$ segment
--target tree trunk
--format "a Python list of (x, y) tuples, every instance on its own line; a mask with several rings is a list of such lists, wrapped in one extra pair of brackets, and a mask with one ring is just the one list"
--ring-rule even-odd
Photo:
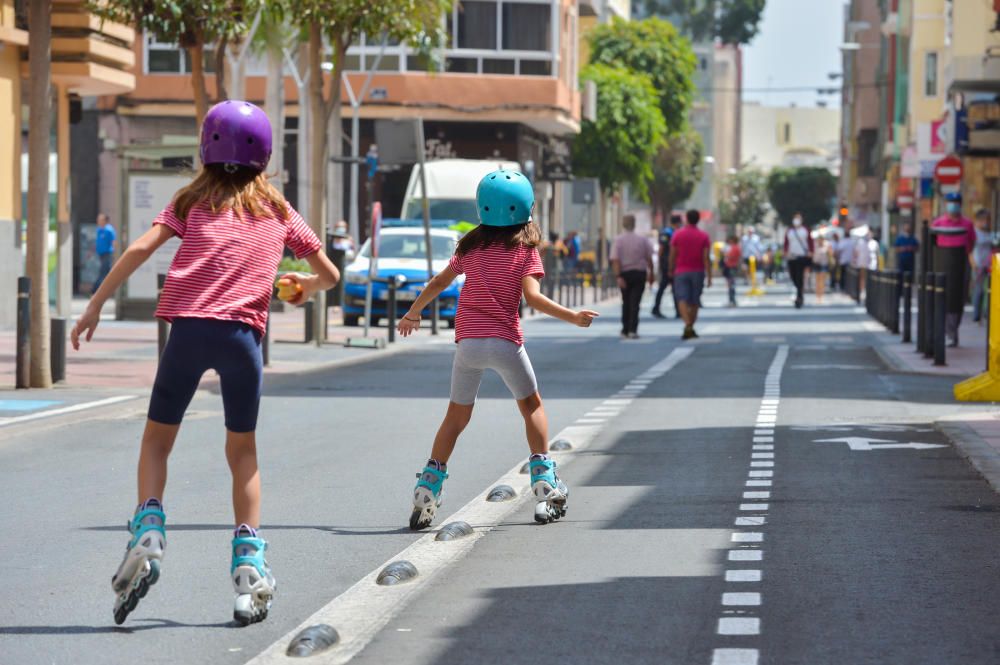
[(284, 174), (283, 157), (284, 135), (284, 93), (283, 54), (280, 43), (272, 42), (267, 49), (267, 73), (265, 111), (272, 125), (272, 153), (267, 172), (277, 174), (273, 182), (280, 191), (284, 192)]
[(226, 82), (226, 60), (227, 38), (223, 37), (216, 46), (214, 53), (217, 101), (221, 102), (230, 99), (227, 91)]
[(311, 161), (312, 145), (308, 139), (311, 131), (311, 119), (310, 110), (311, 106), (310, 91), (308, 84), (310, 74), (309, 70), (308, 43), (300, 45), (296, 65), (297, 72), (301, 72), (302, 66), (306, 69), (304, 77), (300, 76), (296, 77), (297, 89), (297, 100), (299, 115), (297, 125), (297, 205), (300, 211), (308, 216), (311, 203), (312, 180), (311, 175)]
[[(311, 130), (307, 140), (311, 145), (309, 224), (323, 243), (326, 239), (324, 209), (325, 179), (327, 171), (327, 122), (329, 115), (323, 89), (322, 52), (323, 47), (320, 26), (314, 22), (309, 29), (309, 61), (310, 118)], [(326, 337), (326, 318), (325, 291), (319, 290), (315, 296), (314, 337), (317, 345), (321, 345)]]
[[(334, 46), (334, 67), (332, 71), (332, 87), (329, 105), (327, 109), (330, 156), (344, 157), (344, 136), (342, 118), (341, 84), (344, 68), (347, 45), (339, 38)], [(331, 180), (327, 197), (329, 203), (328, 214), (330, 229), (337, 222), (344, 219), (344, 208), (343, 204), (344, 182), (343, 178), (344, 166), (343, 162), (331, 163)]]
[(51, 35), (51, 0), (35, 0), (29, 4), (29, 65), (30, 69), (29, 124), (28, 224), (27, 229), (26, 275), (31, 279), (31, 298), (30, 383), (32, 387), (47, 388), (52, 386), (50, 359), (50, 334), (47, 255), (50, 206), (48, 187), (49, 179), (49, 150), (51, 119)]
[(199, 131), (203, 122), (208, 109), (208, 99), (204, 71), (204, 50), (203, 45), (199, 44), (188, 48), (188, 55), (191, 62), (191, 80), (195, 105), (196, 119), (197, 126)]

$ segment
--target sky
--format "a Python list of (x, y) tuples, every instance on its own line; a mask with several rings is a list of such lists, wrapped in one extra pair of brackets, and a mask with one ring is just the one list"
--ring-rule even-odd
[[(831, 80), (827, 74), (841, 71), (842, 65), (839, 47), (843, 40), (843, 21), (845, 0), (767, 0), (760, 30), (752, 43), (744, 48), (744, 101), (757, 101), (768, 106), (786, 106), (793, 103), (798, 106), (815, 107), (818, 100), (826, 100), (830, 108), (840, 107), (839, 80)], [(833, 95), (818, 95), (812, 88), (824, 86), (838, 88), (838, 93)], [(767, 92), (763, 89), (807, 87), (811, 90), (792, 92)]]

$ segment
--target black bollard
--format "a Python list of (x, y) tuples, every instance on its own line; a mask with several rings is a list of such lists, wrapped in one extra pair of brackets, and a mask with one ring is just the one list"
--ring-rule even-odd
[[(158, 350), (157, 355), (158, 360), (162, 357), (167, 341), (169, 334), (169, 324), (165, 321), (161, 319), (157, 319), (157, 346)], [(166, 275), (162, 273), (157, 275), (157, 292), (159, 301), (166, 279)]]
[(901, 274), (902, 284), (902, 297), (903, 301), (902, 320), (902, 343), (911, 343), (912, 333), (912, 273), (907, 272)]
[(397, 301), (397, 276), (391, 276), (388, 280), (387, 309), (388, 343), (395, 342), (395, 329)]
[(265, 327), (265, 331), (261, 340), (262, 362), (265, 367), (270, 365), (270, 317), (269, 317)]
[(50, 321), (50, 363), (52, 379), (53, 382), (61, 382), (65, 380), (66, 370), (66, 319), (62, 318), (52, 318)]
[(30, 317), (30, 297), (31, 279), (27, 277), (19, 277), (17, 281), (16, 345), (16, 377), (15, 388), (20, 389), (30, 388), (30, 336), (31, 332)]
[(311, 343), (314, 339), (314, 330), (315, 302), (312, 300), (308, 300), (303, 304), (304, 316), (304, 343)]
[(927, 312), (925, 318), (925, 342), (923, 353), (926, 358), (932, 358), (934, 354), (935, 334), (935, 301), (934, 294), (936, 274), (932, 272), (928, 272), (925, 287), (925, 305)]
[(936, 273), (934, 285), (934, 345), (933, 354), (935, 366), (942, 366), (946, 364), (946, 336), (945, 332), (946, 326), (946, 297), (947, 275), (943, 273)]
[(926, 284), (927, 272), (921, 272), (917, 277), (917, 287), (916, 291), (917, 307), (916, 334), (916, 351), (922, 354), (926, 343), (926, 323), (925, 325), (926, 309), (924, 299)]

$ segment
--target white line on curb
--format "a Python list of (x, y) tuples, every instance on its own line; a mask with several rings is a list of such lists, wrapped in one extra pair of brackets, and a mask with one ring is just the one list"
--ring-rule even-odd
[(124, 395), (58, 408), (20, 416), (4, 418), (0, 418), (0, 427), (28, 421), (36, 420), (59, 415), (76, 412), (131, 400), (138, 396), (132, 395)]

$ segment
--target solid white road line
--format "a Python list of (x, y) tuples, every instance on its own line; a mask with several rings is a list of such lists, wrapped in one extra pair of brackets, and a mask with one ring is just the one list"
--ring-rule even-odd
[[(437, 529), (433, 529), (399, 553), (374, 569), (364, 577), (251, 660), (248, 665), (300, 662), (285, 655), (289, 642), (306, 627), (320, 623), (330, 624), (338, 631), (341, 640), (333, 649), (309, 658), (311, 664), (338, 665), (348, 662), (364, 648), (392, 618), (402, 610), (436, 575), (468, 554), (476, 542), (533, 497), (524, 475), (520, 474), (522, 464), (518, 463), (476, 497), (452, 515), (437, 521), (439, 525), (461, 520), (475, 526), (474, 533), (467, 537), (445, 542), (435, 541)], [(586, 448), (603, 428), (597, 425), (571, 425), (553, 438), (569, 438), (574, 444), (573, 452), (553, 454), (563, 468), (571, 460), (574, 453)], [(384, 566), (396, 560), (408, 560), (418, 569), (419, 577), (412, 582), (390, 586), (377, 586), (376, 578)], [(647, 371), (667, 372), (693, 353), (694, 347), (676, 348), (666, 357)], [(518, 497), (512, 501), (493, 503), (485, 501), (490, 489), (498, 484), (507, 484), (518, 490)]]
[(138, 397), (134, 395), (122, 395), (94, 401), (82, 403), (64, 407), (18, 416), (4, 418), (0, 418), (0, 427), (30, 421), (66, 414), (128, 401)]

